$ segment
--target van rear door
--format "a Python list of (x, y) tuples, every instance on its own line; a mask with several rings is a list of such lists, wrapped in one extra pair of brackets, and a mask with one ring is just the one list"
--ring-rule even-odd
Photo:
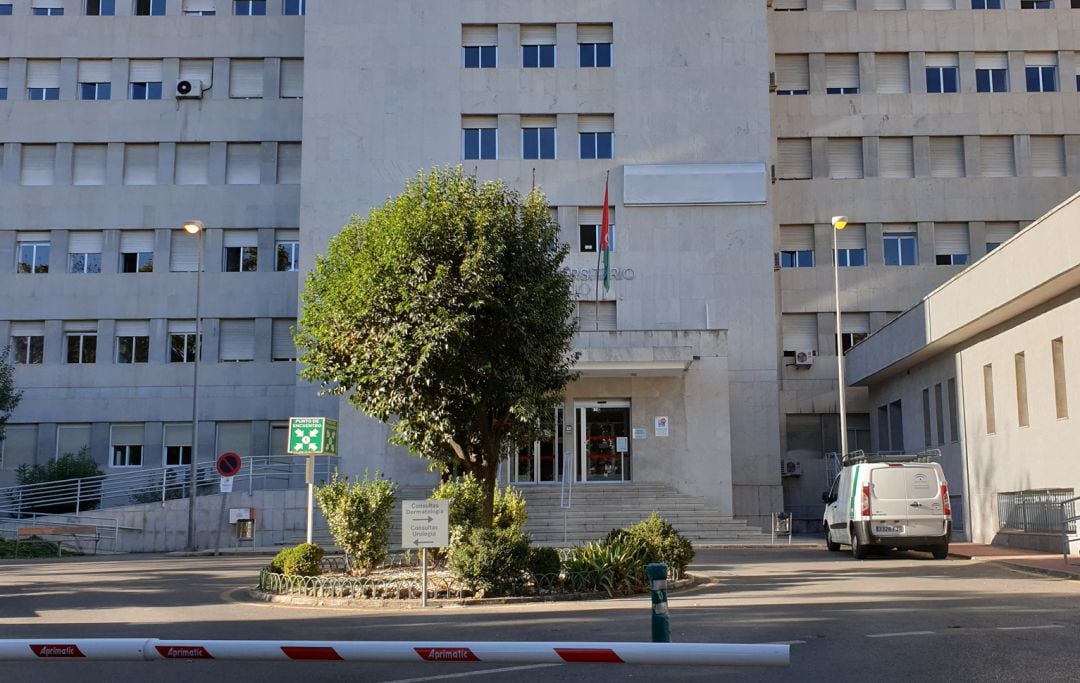
[(870, 475), (871, 489), (871, 508), (873, 515), (873, 533), (879, 536), (938, 536), (944, 533), (944, 517), (941, 496), (941, 487), (944, 482), (939, 476), (939, 470), (931, 465), (906, 463), (889, 465), (873, 468)]

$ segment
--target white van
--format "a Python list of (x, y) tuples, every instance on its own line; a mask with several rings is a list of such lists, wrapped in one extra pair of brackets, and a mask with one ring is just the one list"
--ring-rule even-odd
[(870, 456), (863, 455), (849, 456), (829, 491), (823, 494), (826, 544), (830, 551), (839, 551), (842, 544), (850, 545), (853, 557), (863, 559), (871, 547), (921, 550), (931, 552), (935, 559), (945, 559), (948, 553), (952, 521), (948, 487), (940, 465), (930, 461), (926, 454), (914, 455)]

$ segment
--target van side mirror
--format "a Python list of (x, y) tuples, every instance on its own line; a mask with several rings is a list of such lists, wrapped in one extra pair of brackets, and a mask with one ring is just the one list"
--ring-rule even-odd
[(833, 502), (833, 500), (830, 496), (830, 492), (826, 491), (821, 494), (822, 501), (826, 504)]

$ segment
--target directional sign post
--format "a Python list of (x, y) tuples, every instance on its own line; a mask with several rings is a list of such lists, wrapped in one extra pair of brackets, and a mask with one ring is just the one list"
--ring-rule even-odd
[(312, 544), (314, 494), (314, 455), (336, 455), (338, 427), (335, 420), (318, 417), (290, 417), (287, 453), (308, 456), (305, 471), (308, 490), (306, 542)]
[(449, 545), (449, 500), (429, 499), (427, 500), (407, 500), (402, 502), (402, 547), (408, 548), (412, 547), (421, 548), (422, 568), (422, 606), (427, 607), (427, 555), (426, 551), (428, 547), (445, 547)]

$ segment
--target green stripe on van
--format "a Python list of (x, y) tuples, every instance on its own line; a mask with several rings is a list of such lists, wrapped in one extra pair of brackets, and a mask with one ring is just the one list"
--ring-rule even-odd
[(852, 475), (852, 488), (850, 498), (849, 520), (854, 520), (854, 507), (855, 493), (857, 488), (858, 474), (860, 466), (856, 465)]

